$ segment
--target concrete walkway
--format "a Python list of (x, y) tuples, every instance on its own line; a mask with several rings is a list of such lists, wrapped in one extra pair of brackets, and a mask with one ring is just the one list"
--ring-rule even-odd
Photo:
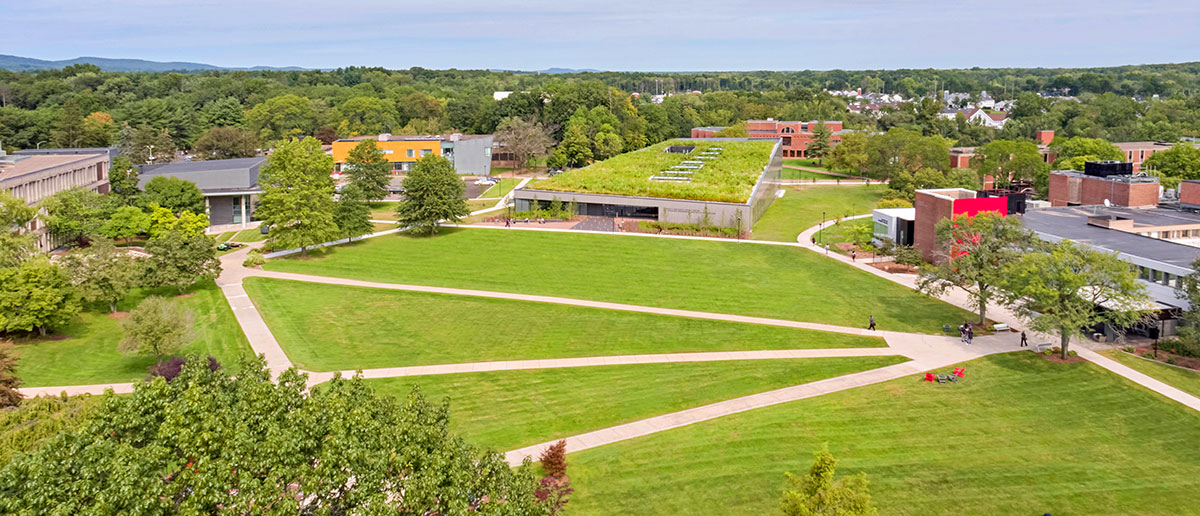
[(360, 373), (366, 379), (519, 370), (671, 363), (753, 360), (769, 360), (815, 358), (888, 356), (904, 355), (900, 350), (889, 347), (872, 348), (839, 348), (705, 352), (598, 356), (550, 359), (509, 360), (354, 370), (345, 370), (337, 372), (308, 372), (310, 386), (319, 384), (329, 380), (338, 372), (347, 377)]

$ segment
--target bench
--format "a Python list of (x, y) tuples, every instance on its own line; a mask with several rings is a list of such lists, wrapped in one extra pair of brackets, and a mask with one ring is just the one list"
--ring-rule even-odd
[(1048, 343), (1041, 344), (1037, 344), (1032, 346), (1032, 350), (1037, 353), (1042, 353), (1046, 350), (1051, 349), (1052, 345)]
[(1003, 323), (997, 323), (993, 325), (993, 330), (996, 331), (1008, 331), (1010, 328), (1007, 324)]

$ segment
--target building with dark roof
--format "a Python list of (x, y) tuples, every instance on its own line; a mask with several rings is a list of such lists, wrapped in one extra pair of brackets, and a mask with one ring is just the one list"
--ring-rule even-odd
[(260, 169), (267, 162), (265, 157), (178, 162), (139, 166), (139, 187), (143, 188), (154, 177), (174, 177), (195, 183), (204, 195), (211, 228), (232, 226), (248, 227), (252, 219), (257, 197), (262, 191), (258, 183)]
[[(808, 158), (808, 147), (814, 137), (813, 130), (821, 121), (780, 121), (769, 118), (765, 120), (748, 120), (745, 125), (749, 138), (779, 139), (782, 143), (781, 151), (783, 159), (794, 158)], [(845, 133), (842, 121), (825, 121), (824, 123), (831, 131), (830, 143), (835, 146), (841, 142), (841, 135)], [(691, 138), (711, 138), (726, 127), (710, 126), (693, 128), (691, 132)]]

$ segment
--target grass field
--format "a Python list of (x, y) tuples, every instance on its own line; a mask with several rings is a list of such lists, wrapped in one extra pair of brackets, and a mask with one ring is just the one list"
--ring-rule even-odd
[(794, 242), (801, 232), (821, 222), (823, 211), (827, 218), (832, 218), (869, 213), (877, 204), (885, 189), (885, 185), (873, 185), (869, 186), (816, 186), (787, 188), (785, 196), (774, 201), (768, 210), (753, 228), (751, 239)]
[(1102, 352), (1107, 356), (1129, 367), (1195, 396), (1200, 396), (1200, 372), (1181, 368), (1144, 359), (1134, 356), (1119, 350), (1111, 350)]
[(501, 178), (498, 184), (494, 185), (478, 197), (483, 198), (497, 198), (502, 197), (512, 191), (513, 188), (520, 183), (522, 179), (518, 178)]
[(820, 180), (829, 180), (848, 179), (841, 176), (828, 174), (806, 170), (800, 170), (788, 168), (783, 168), (781, 172), (781, 179)]
[[(817, 160), (813, 159), (783, 159), (783, 165), (802, 167), (825, 171), (832, 171), (829, 167), (825, 166), (817, 165)], [(842, 172), (841, 170), (836, 172)]]
[(219, 243), (224, 242), (229, 240), (233, 237), (239, 232), (235, 231), (229, 231), (220, 234), (214, 237), (215, 241)]
[[(389, 282), (445, 286), (549, 295), (865, 327), (868, 316), (874, 315), (881, 329), (938, 333), (943, 324), (969, 319), (969, 313), (886, 280), (796, 247), (624, 236), (446, 228), (435, 237), (388, 236), (331, 248), (309, 256), (268, 261), (266, 269)], [(480, 264), (480, 256), (505, 257)]]
[[(63, 340), (43, 339), (18, 342), (15, 349), (20, 358), (16, 375), (24, 380), (24, 386), (80, 385), (139, 380), (148, 376), (146, 367), (154, 363), (153, 357), (127, 357), (117, 351), (117, 345), (123, 336), (115, 319), (110, 318), (106, 312), (93, 310), (84, 312), (61, 333), (67, 337)], [(194, 295), (176, 299), (196, 313), (195, 326), (198, 336), (197, 340), (177, 354), (211, 354), (227, 367), (233, 366), (238, 356), (252, 352), (226, 301), (218, 288), (211, 282), (191, 289)], [(130, 310), (146, 295), (147, 291), (138, 291), (117, 306), (122, 311)], [(152, 293), (172, 297), (177, 292), (173, 289), (156, 289)]]
[(368, 380), (380, 392), (402, 397), (408, 395), (413, 385), (420, 385), (428, 399), (439, 400), (448, 396), (451, 401), (451, 428), (476, 444), (502, 451), (747, 395), (899, 363), (908, 359), (890, 357), (871, 357), (649, 364), (477, 373)]
[(835, 246), (836, 244), (846, 242), (852, 242), (854, 238), (853, 230), (856, 228), (872, 227), (873, 222), (871, 218), (847, 220), (833, 225), (824, 229), (814, 236), (818, 244), (826, 244), (830, 245), (832, 251), (843, 252)]
[(262, 234), (260, 228), (252, 228), (243, 230), (232, 236), (231, 240), (237, 242), (255, 242), (265, 240), (268, 236)]
[(528, 302), (326, 285), (265, 278), (247, 278), (243, 284), (292, 362), (305, 369), (321, 371), (483, 361), (699, 351), (868, 347), (884, 347), (883, 339), (823, 332)]
[(966, 514), (978, 515), (1075, 514), (1176, 515), (1200, 513), (1195, 494), (1200, 484), (1200, 415), (1088, 363), (1055, 364), (1028, 352), (994, 356), (966, 363), (966, 382), (944, 385), (925, 383), (913, 377), (756, 410), (568, 455), (568, 470), (575, 492), (570, 503), (571, 515), (675, 514), (758, 515), (776, 512), (785, 472), (803, 473), (811, 466), (812, 452), (825, 443), (839, 460), (838, 475), (867, 473), (874, 502), (885, 515)]

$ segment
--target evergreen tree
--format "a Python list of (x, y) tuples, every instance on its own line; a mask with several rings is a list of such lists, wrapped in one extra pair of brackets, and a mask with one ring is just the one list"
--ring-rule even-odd
[(820, 165), (825, 157), (829, 154), (832, 146), (831, 138), (833, 133), (828, 126), (823, 122), (818, 122), (812, 129), (813, 136), (806, 149), (808, 156), (818, 160), (818, 165)]
[(138, 186), (139, 182), (137, 169), (128, 158), (122, 156), (114, 159), (112, 167), (109, 172), (110, 195), (120, 199), (120, 204), (124, 206), (133, 206), (137, 204), (141, 191)]
[(308, 137), (302, 140), (293, 139), (278, 146), (261, 173), (260, 180), (263, 190), (256, 216), (271, 228), (266, 245), (275, 249), (301, 248), (301, 255), (306, 254), (307, 247), (334, 239), (339, 231), (334, 219), (334, 185), (330, 175), (332, 168), (332, 158), (326, 155), (315, 138)]
[(53, 146), (68, 148), (80, 147), (85, 137), (84, 122), (85, 114), (76, 101), (72, 99), (64, 104), (51, 134), (51, 142)]
[(464, 198), (464, 186), (449, 160), (439, 156), (428, 156), (418, 161), (416, 165), (404, 180), (405, 198), (397, 207), (397, 220), (401, 227), (408, 227), (411, 233), (417, 235), (427, 235), (436, 233), (442, 219), (454, 222), (470, 213)]
[(370, 219), (371, 212), (368, 203), (362, 200), (360, 196), (362, 195), (354, 185), (348, 185), (343, 190), (335, 204), (334, 213), (334, 219), (340, 234), (349, 239), (370, 233), (374, 230), (374, 226)]

